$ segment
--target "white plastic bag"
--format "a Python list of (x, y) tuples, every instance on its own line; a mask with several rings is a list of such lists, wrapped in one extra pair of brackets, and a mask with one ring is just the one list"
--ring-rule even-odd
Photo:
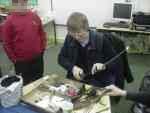
[(22, 95), (23, 80), (21, 76), (14, 75), (12, 76), (5, 76), (0, 79), (0, 101), (2, 106), (5, 107), (10, 107), (15, 105), (18, 104)]

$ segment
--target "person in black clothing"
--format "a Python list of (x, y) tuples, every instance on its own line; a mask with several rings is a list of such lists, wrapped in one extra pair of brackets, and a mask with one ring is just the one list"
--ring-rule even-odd
[(150, 106), (150, 92), (131, 92), (124, 90), (121, 89), (113, 85), (109, 85), (111, 86), (107, 86), (106, 89), (110, 89), (111, 90), (108, 94), (107, 92), (107, 95), (114, 96), (125, 96), (127, 100), (129, 100), (142, 103), (143, 104), (148, 106), (149, 108)]
[[(118, 70), (120, 70), (118, 76), (116, 76), (116, 80), (117, 78), (115, 85), (120, 88), (123, 89), (124, 89), (125, 84), (125, 80), (128, 83), (132, 83), (134, 80), (134, 76), (133, 78), (132, 72), (129, 65), (128, 61), (127, 50), (124, 42), (117, 34), (110, 32), (107, 31), (103, 32), (106, 38), (108, 38), (111, 43), (113, 46), (117, 54), (117, 55), (121, 53), (121, 55), (115, 60), (118, 60), (118, 64), (119, 66)], [(114, 104), (116, 104), (120, 101), (121, 97), (119, 96), (115, 97), (113, 97), (114, 101)]]
[(64, 45), (63, 46), (58, 56), (58, 63), (64, 68), (68, 71), (67, 77), (73, 79), (78, 80), (82, 82), (102, 87), (112, 84), (115, 84), (117, 74), (120, 73), (117, 71), (119, 71), (117, 67), (117, 60), (106, 65), (105, 63), (109, 60), (116, 55), (116, 53), (112, 46), (110, 42), (103, 34), (104, 33), (98, 33), (94, 31), (89, 30), (89, 26), (87, 18), (84, 14), (76, 12), (72, 14), (71, 15), (67, 22), (67, 27), (68, 33), (65, 39)]
[(132, 83), (134, 80), (134, 78), (131, 71), (128, 61), (127, 50), (123, 40), (117, 35), (115, 33), (105, 32), (104, 35), (109, 39), (117, 53), (118, 54), (122, 52), (123, 52), (117, 60), (119, 60), (119, 65), (120, 73), (118, 77), (117, 76), (116, 86), (122, 89), (124, 88), (125, 81), (126, 79), (127, 83)]

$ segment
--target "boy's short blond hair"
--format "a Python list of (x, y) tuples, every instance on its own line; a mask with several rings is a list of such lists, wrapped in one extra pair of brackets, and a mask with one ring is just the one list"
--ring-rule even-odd
[(74, 32), (72, 33), (83, 31), (88, 31), (89, 29), (89, 25), (87, 17), (83, 14), (79, 12), (75, 12), (71, 14), (68, 19), (67, 24), (67, 30), (70, 32)]

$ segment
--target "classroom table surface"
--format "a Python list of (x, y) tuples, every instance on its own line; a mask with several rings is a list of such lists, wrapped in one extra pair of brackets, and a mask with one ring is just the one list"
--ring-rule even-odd
[[(48, 105), (44, 105), (36, 103), (35, 99), (38, 99), (43, 97), (45, 93), (46, 94), (50, 95), (47, 93), (47, 89), (44, 88), (43, 85), (47, 85), (49, 84), (51, 85), (63, 83), (70, 84), (74, 85), (79, 87), (83, 85), (82, 83), (75, 81), (66, 79), (62, 79), (60, 76), (53, 74), (54, 75), (45, 76), (23, 87), (23, 95), (21, 101), (17, 105), (7, 108), (3, 108), (5, 107), (0, 106), (0, 113), (51, 113), (48, 109), (47, 107), (43, 107)], [(90, 103), (89, 105), (82, 107), (78, 109), (73, 109), (73, 110), (66, 113), (70, 113), (105, 113), (111, 113), (111, 108), (109, 96), (102, 96), (100, 100), (96, 102), (97, 101), (93, 101), (94, 99), (89, 101), (85, 100), (85, 103)], [(59, 113), (63, 113), (66, 111), (62, 111)], [(99, 98), (99, 95), (94, 96)], [(96, 88), (98, 87), (93, 87), (92, 85), (92, 88)], [(96, 89), (97, 91), (99, 90), (97, 89)], [(53, 96), (55, 96), (54, 94)], [(93, 102), (95, 103), (92, 103)]]

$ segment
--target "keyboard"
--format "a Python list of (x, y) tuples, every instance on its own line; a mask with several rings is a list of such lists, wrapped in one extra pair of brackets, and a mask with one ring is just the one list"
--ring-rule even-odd
[(114, 22), (107, 22), (102, 25), (105, 27), (110, 27), (123, 28), (129, 28), (129, 24), (127, 23)]

